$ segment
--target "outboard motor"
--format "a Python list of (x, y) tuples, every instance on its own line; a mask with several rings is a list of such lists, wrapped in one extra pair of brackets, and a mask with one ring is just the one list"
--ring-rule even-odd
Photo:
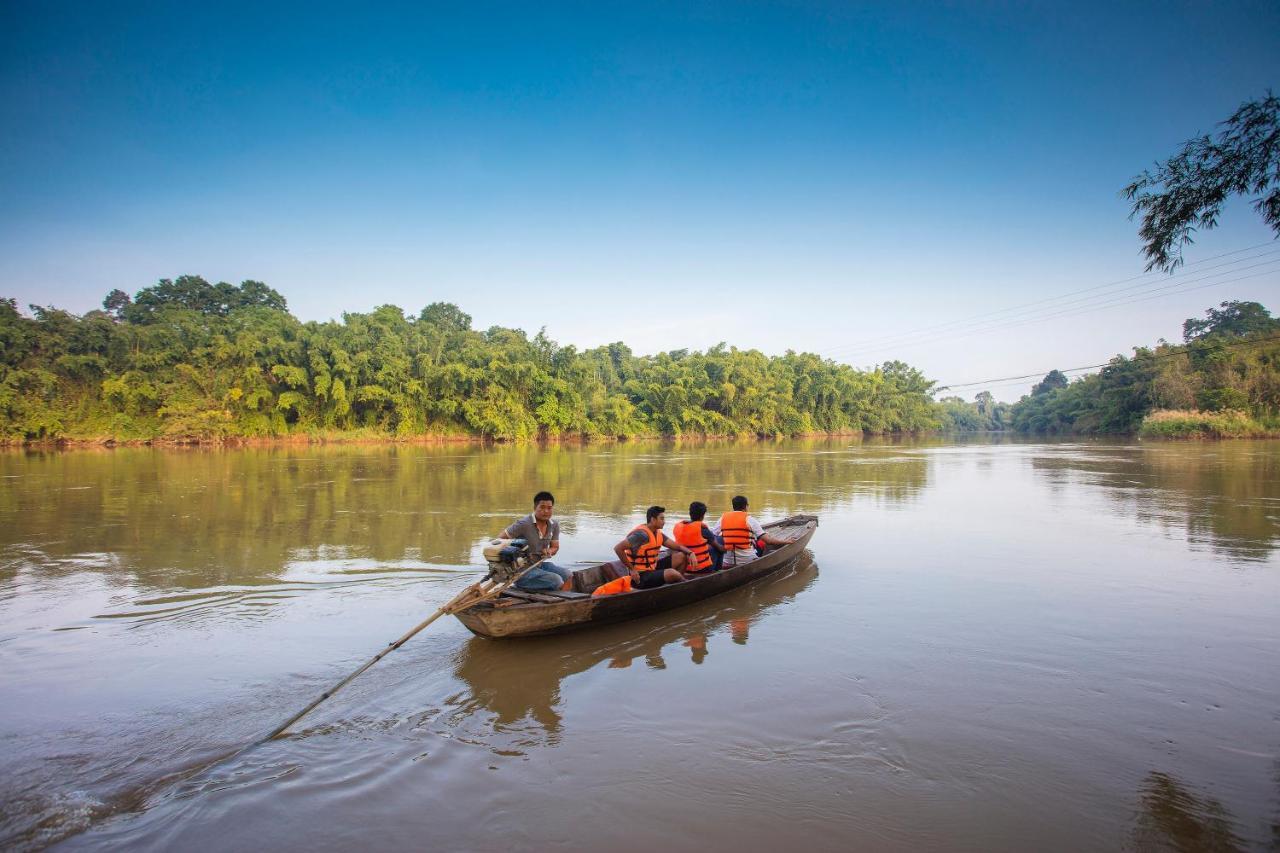
[(500, 582), (506, 581), (520, 572), (530, 564), (527, 541), (523, 539), (495, 539), (482, 550), (489, 567), (489, 577)]

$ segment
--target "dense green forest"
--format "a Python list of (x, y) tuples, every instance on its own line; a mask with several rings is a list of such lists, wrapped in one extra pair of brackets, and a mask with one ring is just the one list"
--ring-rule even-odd
[(142, 290), (132, 297), (118, 290), (105, 297), (104, 309), (78, 316), (53, 307), (31, 306), (32, 317), (23, 315), (13, 299), (0, 299), (0, 440), (182, 440), (346, 434), (401, 437), (470, 435), (506, 439), (570, 436), (602, 437), (922, 431), (939, 427), (931, 383), (916, 369), (895, 360), (866, 372), (803, 352), (775, 356), (718, 345), (703, 352), (681, 351), (637, 357), (621, 342), (584, 351), (511, 328), (472, 329), (470, 317), (453, 304), (433, 303), (412, 317), (393, 305), (344, 315), (341, 321), (303, 323), (289, 313), (283, 296), (258, 281), (235, 286), (186, 275)]
[(0, 299), (0, 441), (185, 441), (264, 437), (366, 437), (475, 436), (502, 439), (572, 437), (697, 436), (1002, 431), (1067, 434), (1240, 435), (1280, 430), (1280, 323), (1258, 302), (1230, 302), (1184, 324), (1184, 343), (1142, 347), (1073, 382), (1056, 369), (1014, 405), (997, 401), (985, 390), (972, 403), (954, 395), (933, 401), (934, 382), (898, 360), (865, 372), (806, 352), (772, 356), (720, 344), (702, 352), (683, 350), (637, 357), (621, 342), (583, 351), (511, 328), (472, 329), (470, 317), (453, 304), (433, 303), (413, 317), (392, 305), (322, 323), (298, 321), (278, 292), (255, 280), (236, 286), (184, 275), (130, 295), (114, 290), (99, 309), (80, 316), (52, 307), (33, 306), (26, 317), (12, 299)]
[(1189, 319), (1183, 324), (1183, 343), (1136, 348), (1132, 357), (1118, 356), (1100, 370), (1070, 382), (1061, 371), (1052, 371), (1010, 410), (1011, 428), (1022, 433), (1191, 435), (1196, 434), (1245, 435), (1280, 431), (1280, 323), (1260, 303), (1236, 301), (1209, 310), (1203, 319)]

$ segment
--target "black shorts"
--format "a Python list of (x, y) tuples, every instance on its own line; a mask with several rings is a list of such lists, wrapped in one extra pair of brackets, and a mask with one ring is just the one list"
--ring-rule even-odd
[(638, 581), (633, 586), (638, 589), (650, 589), (659, 587), (665, 584), (665, 571), (662, 567), (654, 570), (641, 572), (638, 573)]

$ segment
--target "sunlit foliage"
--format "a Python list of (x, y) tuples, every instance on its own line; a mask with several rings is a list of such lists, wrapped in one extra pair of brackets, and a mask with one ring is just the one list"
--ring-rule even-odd
[(197, 276), (182, 276), (128, 296), (117, 289), (106, 297), (103, 310), (77, 316), (55, 308), (32, 306), (32, 317), (22, 314), (12, 299), (0, 300), (0, 439), (110, 438), (118, 440), (185, 439), (341, 434), (396, 437), (462, 435), (496, 438), (757, 435), (916, 432), (940, 425), (929, 381), (917, 370), (896, 360), (866, 372), (806, 352), (772, 356), (720, 344), (700, 353), (684, 349), (641, 358), (620, 342), (585, 351), (513, 328), (472, 329), (472, 318), (451, 303), (430, 304), (415, 317), (390, 304), (328, 322), (301, 322), (287, 311), (284, 297), (260, 282), (210, 284)]
[(1114, 434), (1138, 432), (1152, 412), (1167, 410), (1186, 412), (1239, 412), (1252, 417), (1262, 429), (1274, 430), (1280, 420), (1280, 325), (1261, 304), (1249, 302), (1224, 302), (1221, 310), (1211, 308), (1205, 320), (1189, 319), (1184, 326), (1187, 341), (1182, 345), (1160, 342), (1155, 348), (1137, 347), (1132, 357), (1117, 356), (1099, 372), (1065, 384), (1051, 374), (1013, 407), (1013, 427), (1020, 432), (1047, 433)]

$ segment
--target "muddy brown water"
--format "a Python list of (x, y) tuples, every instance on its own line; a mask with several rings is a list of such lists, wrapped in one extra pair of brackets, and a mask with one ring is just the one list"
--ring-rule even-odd
[[(0, 460), (0, 840), (2, 848), (243, 850), (454, 849), (769, 850), (792, 844), (820, 850), (1275, 850), (1280, 832), (1280, 442), (1190, 444), (973, 441), (864, 442), (831, 440), (772, 443), (558, 447), (325, 447), (229, 450), (2, 453)], [(651, 502), (677, 510), (697, 497), (718, 508), (742, 491), (762, 518), (813, 512), (822, 524), (796, 570), (677, 611), (575, 635), (519, 641), (475, 639), (453, 619), (436, 624), (320, 708), (290, 736), (188, 778), (175, 777), (263, 734), (476, 577), (480, 545), (545, 487), (557, 493), (565, 564), (602, 558)]]

